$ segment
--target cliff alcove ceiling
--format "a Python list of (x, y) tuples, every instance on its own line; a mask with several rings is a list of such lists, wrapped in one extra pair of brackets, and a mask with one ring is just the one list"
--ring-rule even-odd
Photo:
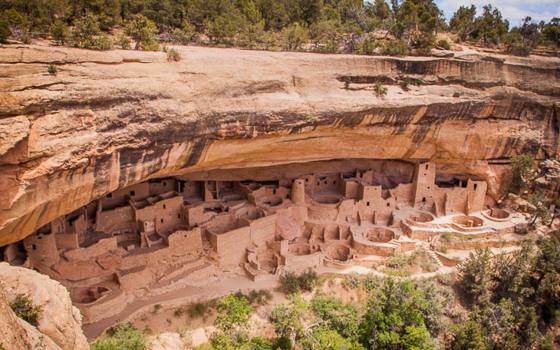
[[(3, 48), (0, 53), (0, 216), (0, 246), (20, 240), (42, 226), (118, 189), (154, 178), (185, 176), (197, 180), (266, 180), (269, 173), (280, 179), (315, 164), (320, 174), (338, 168), (368, 169), (360, 163), (379, 162), (375, 168), (386, 174), (386, 189), (396, 185), (402, 177), (410, 176), (412, 164), (421, 161), (435, 162), (442, 174), (462, 174), (487, 181), (489, 197), (499, 197), (509, 157), (529, 151), (542, 158), (556, 155), (558, 150), (558, 107), (560, 62), (552, 58), (523, 58), (457, 52), (453, 57), (416, 57), (400, 58), (227, 50), (190, 47), (179, 47), (183, 61), (166, 63), (165, 54), (127, 51), (95, 52), (77, 49), (34, 46)], [(403, 77), (421, 78), (423, 84), (402, 89)], [(371, 89), (379, 81), (389, 88), (386, 96), (378, 96)], [(50, 61), (59, 64), (57, 76), (46, 73)], [(352, 83), (345, 89), (346, 76)]]

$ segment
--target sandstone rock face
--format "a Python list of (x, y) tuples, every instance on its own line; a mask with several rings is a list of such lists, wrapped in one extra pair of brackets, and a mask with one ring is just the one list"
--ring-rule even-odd
[[(187, 47), (178, 48), (183, 58), (181, 62), (166, 62), (165, 54), (127, 51), (96, 52), (74, 49), (31, 46), (3, 49), (0, 53), (0, 144), (0, 246), (21, 239), (43, 225), (121, 187), (155, 177), (186, 175), (203, 180), (220, 175), (215, 169), (237, 174), (241, 180), (256, 177), (264, 167), (299, 163), (348, 159), (369, 159), (436, 162), (442, 172), (467, 174), (488, 181), (490, 196), (499, 197), (508, 157), (529, 151), (541, 158), (556, 155), (558, 150), (558, 114), (557, 97), (560, 93), (560, 60), (551, 58), (521, 58), (456, 53), (452, 58), (399, 58), (242, 51)], [(378, 96), (372, 89), (378, 82), (389, 88), (387, 96)], [(47, 74), (47, 63), (54, 61), (60, 64), (57, 76)], [(420, 85), (408, 84), (411, 78)]]
[[(25, 268), (13, 267), (6, 263), (0, 263), (0, 331), (2, 335), (2, 340), (6, 349), (30, 349), (41, 348), (36, 344), (41, 344), (46, 349), (90, 349), (87, 341), (81, 329), (82, 319), (79, 310), (72, 305), (68, 291), (59, 283), (46, 276)], [(35, 305), (42, 306), (37, 328), (18, 318), (9, 307), (8, 303), (13, 301), (16, 295), (21, 293), (28, 295)]]

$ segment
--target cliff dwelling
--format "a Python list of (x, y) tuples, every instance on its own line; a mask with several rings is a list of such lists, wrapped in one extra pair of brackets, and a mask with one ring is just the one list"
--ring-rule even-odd
[(387, 163), (401, 170), (390, 171), (373, 168), (320, 173), (304, 172), (307, 168), (284, 173), (295, 175), (274, 178), (269, 170), (266, 180), (224, 180), (194, 180), (188, 175), (153, 179), (119, 189), (40, 228), (20, 242), (13, 243), (2, 248), (3, 259), (11, 264), (33, 268), (59, 281), (69, 289), (73, 302), (80, 308), (86, 324), (117, 314), (136, 298), (157, 295), (188, 286), (205, 285), (228, 273), (244, 274), (257, 283), (262, 277), (324, 266), (333, 268), (368, 267), (394, 253), (424, 249), (434, 256), (442, 266), (452, 266), (461, 262), (434, 250), (442, 234), (476, 239), (501, 236), (521, 229), (526, 224), (525, 217), (499, 209), (489, 209), (494, 202), (487, 196), (487, 182), (472, 177), (439, 173), (435, 162), (406, 163)]

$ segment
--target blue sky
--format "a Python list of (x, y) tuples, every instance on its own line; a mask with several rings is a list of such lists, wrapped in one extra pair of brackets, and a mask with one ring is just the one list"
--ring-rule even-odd
[(554, 17), (560, 17), (560, 0), (476, 0), (468, 1), (446, 0), (433, 0), (444, 13), (448, 20), (461, 5), (468, 6), (474, 4), (477, 9), (477, 14), (480, 14), (483, 6), (489, 3), (500, 10), (504, 18), (509, 20), (511, 27), (520, 25), (522, 19), (530, 15), (534, 21), (539, 22), (543, 19), (546, 23)]

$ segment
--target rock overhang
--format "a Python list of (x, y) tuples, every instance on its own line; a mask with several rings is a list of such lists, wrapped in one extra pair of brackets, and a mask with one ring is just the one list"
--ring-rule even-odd
[[(6, 49), (0, 58), (9, 80), (2, 87), (0, 122), (2, 141), (0, 160), (0, 245), (18, 240), (50, 221), (119, 188), (151, 178), (185, 174), (213, 177), (220, 171), (245, 173), (242, 177), (249, 180), (259, 168), (342, 159), (430, 160), (447, 172), (473, 175), (488, 182), (490, 196), (499, 196), (508, 157), (528, 151), (543, 157), (556, 155), (558, 147), (557, 106), (559, 60), (526, 60), (508, 57), (490, 61), (487, 55), (449, 59), (368, 57), (341, 55), (254, 52), (197, 48), (180, 48), (185, 60), (177, 63), (165, 63), (164, 54), (115, 51), (108, 56), (72, 49), (32, 48)], [(54, 51), (68, 54), (56, 77), (43, 73), (40, 69)], [(405, 76), (421, 77), (425, 83), (405, 89), (399, 84)], [(378, 96), (370, 88), (375, 81), (382, 81), (390, 88), (387, 96)], [(349, 90), (339, 77), (352, 76)]]

